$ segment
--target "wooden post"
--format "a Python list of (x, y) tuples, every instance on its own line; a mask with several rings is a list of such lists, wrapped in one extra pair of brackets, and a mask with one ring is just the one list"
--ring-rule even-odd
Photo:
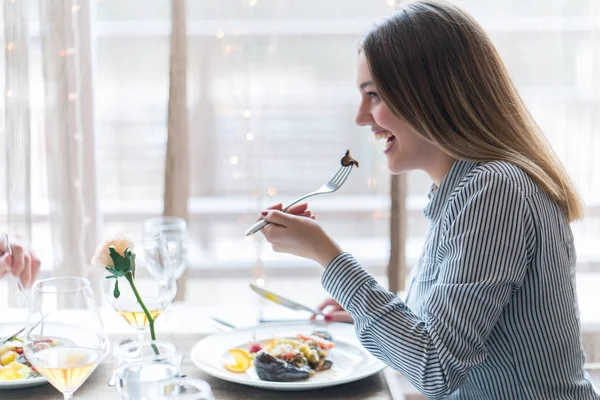
[(390, 291), (397, 293), (405, 288), (406, 262), (407, 217), (406, 201), (407, 195), (407, 177), (405, 173), (400, 175), (392, 175), (391, 182), (391, 201), (390, 234), (390, 259), (388, 269), (388, 283)]
[[(187, 49), (185, 0), (171, 0), (172, 18), (170, 68), (170, 82), (168, 112), (168, 133), (165, 174), (164, 205), (164, 215), (187, 219), (188, 210), (187, 205), (189, 194), (190, 181), (189, 175), (188, 122), (187, 95)], [(185, 299), (187, 273), (184, 273), (178, 282), (178, 289), (175, 301)]]

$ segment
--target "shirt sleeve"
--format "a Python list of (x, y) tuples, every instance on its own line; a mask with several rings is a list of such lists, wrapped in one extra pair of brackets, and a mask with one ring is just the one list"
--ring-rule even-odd
[(533, 234), (527, 204), (521, 192), (505, 177), (492, 173), (480, 174), (459, 190), (450, 205), (451, 214), (442, 225), (443, 234), (437, 256), (439, 275), (425, 299), (420, 299), (423, 305), (422, 319), (415, 315), (399, 297), (384, 288), (348, 253), (341, 254), (332, 261), (323, 274), (322, 285), (353, 317), (357, 335), (363, 346), (375, 356), (403, 374), (424, 394), (430, 399), (443, 399), (460, 387), (468, 375), (470, 368), (483, 362), (486, 357), (486, 342), (503, 309), (510, 300), (511, 293), (520, 287), (525, 275)]

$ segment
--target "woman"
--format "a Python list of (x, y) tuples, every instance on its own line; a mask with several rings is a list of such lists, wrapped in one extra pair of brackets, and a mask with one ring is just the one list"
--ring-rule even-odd
[[(434, 180), (425, 213), (430, 222), (426, 242), (405, 302), (379, 285), (350, 254), (345, 252), (313, 219), (272, 210), (262, 213), (271, 224), (262, 231), (275, 250), (313, 259), (326, 268), (322, 278), (323, 287), (353, 318), (357, 335), (365, 347), (377, 357), (406, 376), (429, 399), (600, 399), (583, 368), (584, 357), (575, 287), (575, 251), (569, 222), (582, 217), (582, 205), (572, 184), (521, 101), (497, 53), (484, 31), (469, 15), (455, 6), (431, 1), (416, 1), (405, 6), (373, 28), (362, 41), (358, 57), (358, 86), (362, 97), (355, 122), (371, 129), (376, 138), (384, 140), (388, 169), (395, 174), (417, 169), (423, 170)], [(301, 211), (310, 216), (305, 206)]]

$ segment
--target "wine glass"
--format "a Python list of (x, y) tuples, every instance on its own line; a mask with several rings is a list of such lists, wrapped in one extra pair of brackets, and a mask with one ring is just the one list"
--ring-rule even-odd
[(154, 322), (174, 299), (177, 290), (175, 281), (172, 277), (164, 276), (158, 276), (148, 271), (149, 267), (157, 265), (164, 269), (168, 269), (169, 259), (167, 253), (165, 241), (160, 234), (148, 235), (141, 236), (127, 233), (125, 237), (131, 242), (129, 249), (134, 255), (135, 267), (131, 283), (126, 277), (110, 278), (112, 274), (107, 270), (103, 286), (104, 295), (109, 304), (134, 328), (138, 331), (138, 342), (144, 342), (144, 330), (149, 326), (152, 339), (156, 339), (154, 332)]
[(33, 367), (63, 394), (65, 400), (73, 399), (74, 392), (80, 387), (96, 368), (108, 352), (109, 345), (90, 283), (87, 279), (72, 277), (62, 277), (36, 281), (32, 289), (31, 300), (24, 343), (24, 354)]
[(155, 385), (156, 393), (152, 398), (152, 400), (216, 400), (209, 384), (202, 380), (190, 378), (172, 378), (174, 379), (164, 380), (159, 382)]
[[(158, 233), (162, 235), (166, 243), (170, 264), (154, 265), (150, 266), (151, 273), (169, 276), (176, 280), (182, 275), (187, 265), (188, 239), (187, 228), (187, 224), (184, 219), (176, 217), (157, 217), (148, 219), (144, 223), (144, 235), (152, 236)], [(168, 266), (170, 269), (163, 269)]]

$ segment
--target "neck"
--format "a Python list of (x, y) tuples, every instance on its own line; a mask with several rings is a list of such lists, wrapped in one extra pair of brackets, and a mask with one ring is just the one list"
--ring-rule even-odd
[(456, 159), (440, 151), (440, 152), (430, 158), (430, 163), (422, 169), (428, 174), (438, 188), (441, 184), (441, 183), (450, 170)]

